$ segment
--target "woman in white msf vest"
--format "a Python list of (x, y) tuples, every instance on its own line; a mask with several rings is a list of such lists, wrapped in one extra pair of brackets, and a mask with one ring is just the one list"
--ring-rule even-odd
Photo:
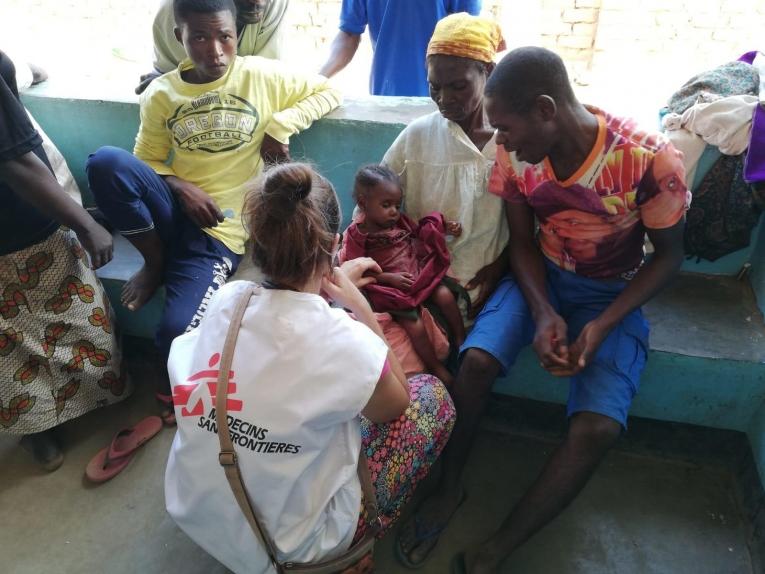
[[(366, 455), (385, 529), (394, 521), (419, 480), (424, 477), (446, 443), (455, 419), (454, 407), (441, 381), (430, 375), (416, 375), (408, 380), (384, 339), (369, 304), (343, 269), (332, 266), (341, 218), (337, 198), (330, 183), (306, 164), (292, 163), (274, 167), (261, 177), (247, 198), (245, 207), (255, 261), (267, 278), (258, 294), (252, 296), (243, 318), (229, 376), (228, 421), (244, 481), (260, 521), (276, 546), (279, 562), (314, 562), (339, 556), (365, 533), (357, 466), (361, 447)], [(219, 447), (214, 392), (223, 343), (235, 305), (249, 283), (237, 280), (222, 287), (213, 296), (200, 327), (175, 339), (168, 362), (178, 425), (166, 472), (165, 486), (167, 511), (188, 535), (225, 566), (238, 573), (273, 572), (266, 550), (261, 547), (237, 504), (218, 461)], [(375, 280), (360, 275), (365, 268), (379, 272), (370, 261), (346, 267), (359, 285)]]

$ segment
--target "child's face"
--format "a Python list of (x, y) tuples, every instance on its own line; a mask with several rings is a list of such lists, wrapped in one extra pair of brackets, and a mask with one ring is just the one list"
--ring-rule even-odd
[(375, 227), (386, 229), (392, 228), (398, 221), (400, 217), (400, 211), (402, 199), (402, 193), (397, 184), (387, 181), (380, 181), (373, 187), (367, 190), (364, 200), (360, 203), (360, 207), (364, 213), (366, 222)]
[(175, 29), (176, 38), (183, 43), (186, 52), (194, 65), (195, 80), (199, 83), (206, 83), (214, 81), (220, 78), (225, 74), (236, 55), (237, 37), (235, 19), (229, 10), (212, 13), (189, 13), (179, 27)]

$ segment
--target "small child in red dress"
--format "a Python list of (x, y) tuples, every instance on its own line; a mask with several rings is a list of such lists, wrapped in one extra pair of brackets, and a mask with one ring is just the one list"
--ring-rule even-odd
[(376, 282), (364, 288), (374, 310), (378, 312), (389, 312), (406, 331), (415, 350), (431, 373), (449, 386), (454, 378), (438, 359), (420, 316), (419, 306), (428, 299), (441, 310), (457, 346), (461, 345), (465, 337), (464, 324), (454, 295), (442, 282), (449, 268), (450, 259), (444, 235), (460, 236), (462, 229), (459, 222), (445, 220), (443, 214), (434, 212), (416, 222), (401, 212), (402, 192), (397, 175), (387, 167), (380, 165), (367, 165), (356, 173), (353, 195), (358, 207), (358, 215), (344, 234), (343, 245), (339, 256), (341, 261), (362, 257), (369, 257), (375, 260), (383, 271), (376, 276)]

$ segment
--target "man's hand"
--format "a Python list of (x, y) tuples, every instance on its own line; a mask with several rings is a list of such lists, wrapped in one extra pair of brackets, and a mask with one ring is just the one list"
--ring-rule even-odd
[(447, 234), (457, 237), (461, 236), (462, 232), (462, 227), (460, 222), (456, 221), (447, 221), (445, 226)]
[(574, 370), (573, 374), (577, 373), (587, 366), (596, 354), (599, 347), (608, 334), (608, 331), (602, 327), (599, 321), (595, 319), (586, 324), (575, 341), (571, 345), (569, 351), (569, 358), (571, 365)]
[(162, 75), (159, 71), (154, 70), (146, 74), (140, 75), (140, 81), (139, 85), (135, 89), (135, 93), (141, 95), (152, 81)]
[(218, 223), (224, 221), (225, 217), (217, 205), (211, 197), (200, 188), (191, 183), (174, 176), (167, 176), (165, 179), (174, 194), (178, 199), (183, 210), (190, 219), (197, 225), (202, 228), (211, 227), (216, 227)]
[(77, 234), (79, 240), (86, 252), (89, 254), (92, 268), (97, 269), (108, 263), (113, 258), (113, 237), (102, 226), (93, 221), (92, 224)]
[(361, 289), (366, 286), (377, 282), (376, 276), (381, 273), (381, 269), (377, 263), (372, 259), (368, 257), (359, 257), (344, 262), (340, 267), (351, 282), (359, 289)]
[(410, 291), (415, 279), (411, 273), (406, 272), (404, 273), (381, 273), (376, 277), (378, 284), (382, 284), (389, 285), (404, 292)]
[(289, 146), (278, 141), (269, 135), (265, 133), (260, 152), (261, 156), (266, 164), (275, 164), (291, 161), (289, 150)]
[(469, 291), (479, 287), (478, 295), (470, 307), (469, 318), (475, 318), (483, 307), (501, 279), (507, 271), (507, 256), (504, 250), (496, 260), (480, 269), (476, 274), (464, 287)]
[(536, 331), (533, 343), (533, 347), (540, 361), (540, 366), (556, 376), (566, 376), (571, 367), (567, 338), (567, 326), (563, 318), (552, 310), (536, 319)]

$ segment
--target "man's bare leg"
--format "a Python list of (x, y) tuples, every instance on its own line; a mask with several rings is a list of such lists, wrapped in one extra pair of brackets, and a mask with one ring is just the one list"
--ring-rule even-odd
[(581, 412), (571, 418), (568, 435), (563, 443), (555, 450), (536, 480), (515, 507), (497, 532), (473, 553), (468, 553), (465, 561), (468, 574), (483, 574), (494, 573), (505, 558), (558, 515), (574, 500), (620, 435), (621, 425), (611, 418), (591, 412)]
[(439, 487), (424, 500), (417, 511), (416, 519), (408, 521), (402, 529), (399, 538), (401, 551), (415, 564), (422, 562), (437, 543), (438, 537), (434, 536), (417, 544), (415, 521), (424, 526), (423, 530), (432, 532), (444, 528), (464, 497), (464, 490), (462, 476), (478, 426), (486, 408), (492, 385), (500, 371), (500, 364), (495, 358), (481, 349), (471, 348), (466, 351), (457, 375), (452, 395), (458, 415), (456, 423), (449, 441), (442, 455), (442, 474)]

